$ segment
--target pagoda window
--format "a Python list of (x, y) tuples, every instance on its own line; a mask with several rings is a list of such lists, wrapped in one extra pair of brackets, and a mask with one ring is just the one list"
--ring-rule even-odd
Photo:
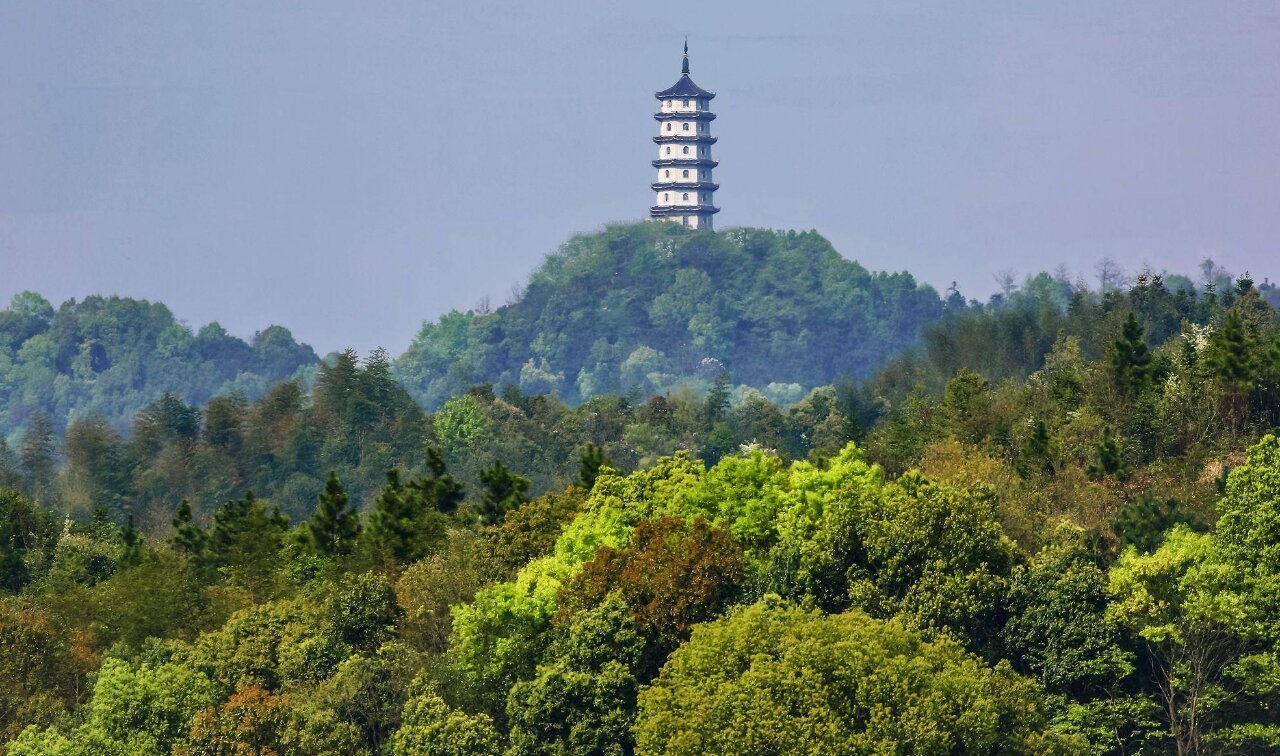
[(666, 130), (669, 131), (671, 130), (671, 124), (669, 121), (666, 125)]
[(683, 107), (689, 107), (689, 101), (690, 100), (687, 99), (683, 100)]
[(683, 130), (688, 131), (689, 129), (689, 122), (688, 124), (687, 122), (682, 124)]
[(689, 171), (684, 169), (682, 178), (688, 178), (689, 176)]
[(669, 197), (669, 193), (663, 193), (663, 202), (668, 201)]
[(666, 154), (670, 154), (671, 152), (671, 148), (672, 147), (668, 146), (666, 148)]
[(688, 146), (684, 146), (683, 149), (683, 154), (688, 154), (689, 152), (689, 148)]
[(683, 193), (682, 198), (684, 200), (688, 200), (689, 198), (689, 193)]
[(670, 174), (669, 170), (664, 170), (664, 177), (669, 177), (670, 175)]

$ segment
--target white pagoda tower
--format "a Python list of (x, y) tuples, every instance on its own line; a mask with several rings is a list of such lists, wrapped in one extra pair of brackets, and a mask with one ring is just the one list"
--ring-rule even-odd
[(698, 87), (689, 76), (688, 46), (685, 42), (681, 78), (672, 86), (654, 94), (660, 102), (660, 110), (654, 116), (659, 124), (659, 135), (653, 138), (659, 147), (658, 159), (651, 164), (657, 169), (657, 182), (651, 185), (656, 194), (655, 205), (650, 208), (650, 217), (679, 222), (691, 228), (713, 230), (712, 216), (720, 210), (714, 206), (714, 192), (719, 186), (712, 181), (712, 170), (718, 163), (711, 157), (711, 146), (718, 140), (710, 134), (710, 124), (716, 117), (708, 108), (715, 94)]

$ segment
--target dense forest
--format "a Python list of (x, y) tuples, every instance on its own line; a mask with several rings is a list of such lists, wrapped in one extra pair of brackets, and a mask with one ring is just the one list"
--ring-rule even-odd
[(412, 396), (431, 410), (475, 384), (513, 385), (528, 394), (554, 393), (572, 404), (599, 394), (662, 394), (683, 386), (705, 389), (722, 369), (730, 371), (738, 383), (755, 387), (776, 400), (795, 401), (807, 390), (846, 377), (865, 378), (886, 358), (916, 343), (923, 327), (941, 316), (945, 305), (936, 292), (905, 274), (872, 273), (839, 255), (819, 234), (739, 228), (718, 233), (691, 233), (674, 223), (617, 224), (600, 233), (576, 236), (548, 258), (510, 303), (496, 309), (452, 313), (425, 325), (406, 353), (395, 362), (395, 373)]
[[(450, 371), (451, 379), (493, 378), (455, 390), (413, 380), (404, 361), (431, 351), (442, 365), (512, 343), (508, 328), (591, 333), (608, 292), (534, 278), (523, 301), (495, 312), (446, 317), (398, 361), (347, 351), (252, 398), (234, 389), (197, 404), (173, 392), (144, 404), (126, 429), (102, 416), (77, 416), (63, 433), (32, 427), (0, 458), (0, 741), (6, 754), (1271, 754), (1280, 748), (1280, 319), (1272, 286), (1206, 266), (1199, 281), (1144, 272), (1128, 282), (1109, 272), (1095, 291), (1056, 274), (1034, 276), (981, 304), (929, 298), (900, 338), (911, 348), (874, 354), (858, 332), (822, 331), (823, 371), (803, 374), (778, 352), (757, 364), (731, 350), (698, 382), (619, 384), (589, 398), (526, 384), (501, 373)], [(671, 233), (680, 255), (809, 246), (821, 263), (826, 244), (809, 235)], [(542, 271), (667, 230), (612, 229)], [(753, 387), (780, 382), (818, 385), (790, 402)], [(553, 315), (549, 303), (577, 287), (586, 313)]]
[(257, 333), (250, 344), (233, 336), (215, 322), (194, 331), (179, 322), (164, 304), (118, 297), (89, 296), (82, 301), (69, 300), (56, 309), (38, 294), (27, 292), (16, 295), (6, 309), (0, 310), (0, 441), (8, 441), (33, 422), (59, 434), (71, 418), (94, 415), (123, 428), (137, 412), (167, 391), (177, 392), (185, 401), (202, 404), (214, 396), (237, 392), (252, 398), (318, 360), (311, 348), (297, 343), (287, 329), (275, 325)]

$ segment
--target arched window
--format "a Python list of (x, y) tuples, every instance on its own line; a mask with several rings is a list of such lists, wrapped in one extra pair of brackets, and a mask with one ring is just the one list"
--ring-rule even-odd
[(669, 177), (670, 175), (670, 174), (669, 170), (664, 170), (664, 177)]
[(683, 149), (683, 154), (688, 154), (689, 152), (689, 148), (688, 146), (684, 146)]
[(666, 154), (670, 154), (671, 152), (671, 147), (669, 146), (668, 145), (665, 149)]
[(689, 101), (690, 100), (686, 99), (684, 100), (683, 101), (683, 107), (688, 107), (689, 105)]
[(668, 200), (669, 196), (668, 193), (664, 193), (662, 198), (664, 202)]
[(682, 124), (683, 130), (688, 131), (689, 129), (689, 122), (688, 124), (687, 122)]
[(682, 199), (684, 200), (688, 200), (689, 198), (689, 193), (683, 193)]
[(666, 130), (669, 131), (671, 130), (671, 123), (668, 122), (666, 125)]
[(689, 172), (688, 170), (684, 170), (683, 172), (683, 176), (681, 177), (688, 178), (689, 176)]

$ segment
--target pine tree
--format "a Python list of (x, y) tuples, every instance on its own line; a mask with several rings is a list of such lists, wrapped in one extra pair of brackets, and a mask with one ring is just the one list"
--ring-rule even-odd
[(1109, 476), (1121, 481), (1127, 480), (1132, 473), (1132, 469), (1125, 464), (1119, 444), (1110, 426), (1105, 426), (1102, 436), (1096, 448), (1096, 460), (1088, 465), (1086, 471), (1089, 476), (1096, 480)]
[(707, 426), (709, 428), (718, 420), (722, 418), (730, 403), (731, 387), (730, 375), (728, 371), (722, 369), (717, 376), (713, 385), (707, 395), (704, 406)]
[(399, 470), (392, 468), (386, 472), (386, 482), (375, 503), (374, 511), (370, 517), (367, 532), (368, 540), (377, 556), (403, 565), (411, 563), (420, 557), (419, 518), (420, 512), (415, 511), (413, 497), (408, 495), (402, 483)]
[(480, 505), (480, 513), (483, 520), (488, 523), (495, 523), (502, 519), (506, 512), (519, 506), (527, 501), (527, 492), (531, 482), (527, 479), (511, 473), (496, 459), (491, 465), (480, 472), (480, 479), (484, 488)]
[(19, 449), (19, 456), (28, 481), (29, 491), (35, 499), (39, 500), (52, 482), (56, 463), (57, 441), (53, 423), (45, 413), (37, 412), (32, 417), (23, 435)]
[(592, 443), (588, 442), (579, 460), (579, 485), (589, 491), (592, 489), (602, 467), (612, 466), (612, 462), (603, 449)]
[(453, 513), (464, 497), (464, 487), (447, 473), (443, 455), (438, 447), (428, 447), (427, 452), (427, 467), (430, 473), (429, 477), (419, 478), (408, 483), (407, 488), (421, 498), (427, 508), (445, 514)]
[(145, 540), (136, 527), (133, 515), (129, 515), (125, 526), (121, 531), (122, 549), (119, 564), (124, 567), (135, 566), (141, 564), (145, 557)]
[(203, 557), (207, 545), (208, 537), (204, 530), (195, 523), (191, 507), (187, 500), (183, 499), (178, 506), (173, 523), (175, 533), (170, 542), (172, 547), (176, 550), (186, 554), (197, 560)]
[(317, 508), (306, 524), (310, 543), (320, 553), (326, 556), (344, 556), (351, 553), (360, 531), (360, 524), (356, 512), (348, 509), (349, 497), (335, 471), (330, 471), (324, 490), (318, 496)]
[(1254, 387), (1257, 379), (1257, 364), (1254, 353), (1254, 343), (1247, 333), (1237, 311), (1233, 309), (1228, 311), (1223, 327), (1212, 335), (1210, 347), (1209, 367), (1218, 383), (1224, 405), (1233, 429), (1238, 429), (1247, 409), (1248, 398)]
[(1128, 396), (1137, 396), (1151, 385), (1153, 377), (1152, 355), (1146, 343), (1144, 330), (1131, 311), (1123, 324), (1121, 338), (1113, 343), (1111, 359), (1116, 385)]

